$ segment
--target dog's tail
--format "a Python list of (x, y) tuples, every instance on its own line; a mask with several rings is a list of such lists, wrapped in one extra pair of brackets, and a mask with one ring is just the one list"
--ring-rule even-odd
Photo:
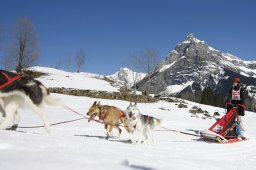
[(59, 105), (63, 105), (64, 104), (62, 100), (58, 98), (53, 98), (50, 94), (46, 87), (44, 86), (40, 87), (42, 88), (43, 96), (44, 96), (43, 98), (45, 103), (49, 105), (55, 106)]
[(154, 121), (155, 125), (160, 126), (164, 123), (164, 119), (160, 118), (162, 119), (154, 119)]

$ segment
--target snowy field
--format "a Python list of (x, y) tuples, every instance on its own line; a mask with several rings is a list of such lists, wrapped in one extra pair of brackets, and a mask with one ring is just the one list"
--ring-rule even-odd
[[(187, 135), (171, 131), (163, 131), (164, 129), (160, 127), (157, 128), (156, 137), (156, 142), (153, 146), (150, 139), (147, 144), (130, 144), (128, 141), (128, 134), (124, 129), (120, 141), (115, 137), (106, 140), (102, 124), (95, 122), (88, 123), (86, 119), (75, 122), (53, 126), (51, 134), (47, 134), (43, 128), (31, 129), (18, 129), (18, 132), (6, 131), (0, 131), (0, 169), (6, 169), (11, 170), (17, 169), (36, 170), (79, 169), (113, 169), (117, 170), (124, 169), (130, 169), (153, 170), (160, 169), (164, 170), (171, 169), (178, 169), (182, 170), (187, 169), (206, 169), (210, 170), (221, 169), (251, 170), (255, 168), (256, 162), (256, 130), (255, 126), (256, 118), (256, 114), (251, 112), (246, 112), (245, 121), (247, 125), (248, 136), (250, 140), (238, 143), (230, 144), (224, 144), (208, 143), (199, 139), (199, 137)], [(198, 104), (189, 102), (188, 109), (178, 108), (174, 103), (162, 102), (149, 104), (139, 103), (138, 105), (142, 113), (165, 119), (164, 127), (177, 130), (193, 133), (194, 130), (201, 130), (206, 129), (215, 122), (213, 119), (206, 119), (191, 117), (189, 110), (191, 107)], [(80, 113), (85, 115), (88, 109), (95, 99), (83, 97), (77, 97), (54, 94), (55, 97), (62, 98), (67, 105)], [(47, 107), (47, 110), (50, 122), (53, 123), (80, 118), (80, 116), (72, 112), (61, 107)], [(21, 110), (21, 116), (20, 126), (27, 126), (42, 125), (41, 120), (32, 112), (25, 110)], [(114, 105), (124, 110), (128, 106), (128, 102), (116, 100), (100, 100), (102, 104)], [(218, 111), (223, 113), (224, 109), (217, 108), (202, 105), (201, 108), (207, 110), (211, 113)]]
[[(203, 141), (197, 136), (186, 135), (158, 127), (156, 133), (156, 143), (153, 145), (150, 137), (148, 142), (144, 144), (132, 144), (128, 142), (129, 136), (127, 132), (123, 129), (120, 140), (116, 138), (116, 131), (114, 130), (113, 137), (106, 141), (103, 125), (93, 121), (89, 123), (86, 119), (81, 120), (74, 122), (52, 126), (50, 135), (42, 128), (18, 128), (17, 132), (13, 131), (0, 131), (0, 170), (14, 170), (18, 169), (25, 170), (99, 170), (103, 169), (120, 170), (181, 170), (242, 170), (250, 170), (255, 169), (256, 163), (256, 113), (246, 111), (245, 122), (247, 129), (247, 135), (251, 140), (230, 144), (220, 144)], [(187, 102), (188, 108), (178, 108), (176, 103), (171, 103), (161, 101), (154, 103), (139, 103), (138, 106), (142, 114), (149, 115), (159, 118), (163, 118), (165, 122), (162, 126), (169, 129), (192, 133), (209, 128), (216, 121), (213, 119), (203, 119), (202, 114), (199, 118), (191, 117), (189, 110), (194, 106), (198, 106), (212, 114), (217, 111), (224, 115), (224, 109), (199, 104), (191, 102)], [(61, 98), (67, 106), (86, 116), (88, 109), (96, 99), (85, 97), (78, 97), (56, 94), (52, 94), (54, 97)], [(82, 117), (60, 106), (53, 107), (48, 105), (46, 108), (50, 122), (54, 123), (76, 119)], [(41, 119), (31, 111), (27, 110), (20, 110), (21, 114), (20, 127), (43, 125)], [(130, 104), (126, 101), (116, 100), (108, 100), (100, 99), (101, 104), (113, 105), (123, 110)], [(66, 78), (75, 79), (71, 73), (68, 77), (64, 76), (60, 77), (52, 74), (53, 78), (45, 77), (40, 80), (44, 83), (54, 82), (54, 76), (58, 77), (59, 82)], [(90, 79), (85, 84), (90, 85)], [(79, 84), (77, 81), (72, 83)]]

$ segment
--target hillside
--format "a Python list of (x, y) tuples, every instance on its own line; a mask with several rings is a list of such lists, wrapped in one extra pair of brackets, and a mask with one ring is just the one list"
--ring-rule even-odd
[(118, 92), (119, 90), (118, 88), (111, 85), (110, 82), (106, 81), (102, 75), (95, 74), (82, 72), (78, 73), (74, 72), (74, 73), (46, 67), (33, 67), (29, 69), (31, 70), (38, 71), (46, 74), (46, 75), (39, 77), (38, 80), (44, 82), (45, 86), (48, 87), (72, 88), (76, 89), (87, 90), (105, 91), (112, 92)]

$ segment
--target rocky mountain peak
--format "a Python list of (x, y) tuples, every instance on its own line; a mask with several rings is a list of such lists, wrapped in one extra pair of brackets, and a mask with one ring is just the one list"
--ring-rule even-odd
[(204, 43), (204, 41), (202, 41), (196, 38), (194, 34), (192, 33), (187, 36), (185, 41), (183, 42), (188, 43)]
[(198, 39), (193, 34), (189, 34), (186, 39), (176, 46), (174, 50), (167, 54), (166, 58), (162, 61), (160, 63), (155, 70), (155, 72), (151, 74), (151, 80), (144, 79), (136, 85), (142, 91), (149, 89), (151, 93), (163, 95), (173, 95), (179, 97), (184, 95), (189, 96), (195, 96), (195, 93), (203, 91), (206, 87), (221, 95), (226, 95), (226, 93), (230, 87), (230, 83), (233, 77), (240, 77), (243, 83), (247, 87), (249, 96), (256, 95), (256, 77), (255, 62), (249, 61), (245, 61), (233, 55), (227, 53), (223, 53), (213, 48), (204, 42)]
[(188, 35), (187, 38), (188, 40), (192, 40), (196, 38), (195, 37), (193, 33), (192, 33)]
[(218, 61), (221, 54), (220, 52), (212, 48), (205, 43), (205, 42), (198, 39), (192, 34), (189, 34), (186, 39), (176, 46), (175, 49), (170, 52), (166, 57), (164, 62), (162, 62), (160, 67), (164, 65), (169, 65), (175, 62), (182, 60), (188, 64), (186, 65), (190, 65), (198, 64), (199, 61), (214, 60), (215, 62)]

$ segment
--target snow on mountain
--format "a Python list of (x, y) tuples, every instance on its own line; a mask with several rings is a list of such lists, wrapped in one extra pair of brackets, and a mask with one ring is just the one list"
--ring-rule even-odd
[(136, 83), (143, 79), (146, 75), (145, 73), (139, 73), (135, 72), (128, 68), (120, 68), (120, 70), (112, 75), (106, 76), (110, 79), (116, 81), (119, 85), (120, 87), (124, 86), (131, 87)]
[(160, 69), (159, 67), (159, 72), (162, 72), (168, 69), (174, 65), (176, 61), (172, 62), (174, 63), (163, 65)]
[(176, 85), (172, 85), (168, 86), (166, 90), (160, 93), (160, 95), (167, 96), (170, 94), (175, 94), (180, 92), (189, 86), (191, 86), (193, 83), (193, 81), (189, 81), (191, 82), (188, 82), (184, 84)]
[[(79, 170), (99, 170), (103, 169), (122, 170), (140, 169), (143, 170), (165, 170), (169, 169), (182, 170), (186, 169), (193, 170), (203, 169), (212, 170), (232, 170), (236, 169), (251, 170), (255, 168), (256, 156), (256, 126), (255, 128), (256, 117), (256, 113), (245, 111), (246, 114), (244, 118), (248, 140), (243, 142), (222, 145), (201, 140), (200, 137), (182, 134), (176, 131), (181, 131), (194, 134), (201, 130), (208, 129), (216, 120), (205, 117), (203, 114), (198, 114), (198, 119), (188, 111), (194, 106), (200, 107), (203, 110), (207, 110), (211, 116), (216, 112), (224, 115), (225, 109), (184, 101), (188, 108), (180, 108), (177, 106), (178, 102), (172, 102), (161, 101), (153, 103), (138, 103), (138, 107), (142, 114), (149, 115), (159, 118), (163, 118), (165, 123), (161, 127), (157, 127), (155, 145), (151, 144), (151, 136), (149, 136), (149, 141), (142, 145), (128, 143), (129, 136), (123, 126), (120, 141), (116, 136), (116, 132), (114, 128), (113, 133), (113, 137), (108, 140), (105, 139), (104, 125), (84, 119), (74, 122), (65, 123), (52, 126), (51, 134), (47, 134), (44, 128), (28, 128), (32, 126), (42, 125), (42, 121), (39, 117), (29, 110), (19, 109), (21, 117), (19, 128), (15, 131), (10, 131), (0, 130), (0, 169), (12, 170), (17, 169), (36, 170), (68, 170), (72, 169)], [(99, 101), (105, 105), (111, 105), (119, 108), (125, 110), (130, 103), (126, 101), (114, 100), (98, 99), (57, 94), (52, 94), (54, 97), (62, 99), (64, 103), (75, 111), (73, 112), (62, 107), (45, 106), (47, 111), (50, 123), (57, 123), (75, 119), (82, 118), (76, 112), (84, 115), (95, 100)], [(47, 73), (49, 75), (38, 79), (44, 84), (48, 84), (48, 87), (60, 87), (64, 85), (67, 87), (80, 87), (80, 83), (85, 80), (83, 88), (98, 88), (98, 81), (94, 80), (96, 75), (85, 73), (71, 73), (49, 68), (35, 67), (34, 70)], [(106, 82), (105, 86), (101, 86), (101, 90), (107, 91), (110, 86)], [(172, 98), (176, 101), (181, 99)]]
[(85, 90), (90, 90), (105, 91), (116, 92), (120, 90), (118, 88), (113, 86), (108, 82), (104, 80), (104, 76), (101, 75), (82, 72), (78, 73), (74, 72), (74, 73), (63, 71), (56, 69), (44, 67), (33, 67), (29, 69), (32, 70), (41, 72), (46, 73), (46, 75), (38, 78), (38, 80), (44, 82), (45, 86), (48, 87), (59, 87), (80, 89)]

